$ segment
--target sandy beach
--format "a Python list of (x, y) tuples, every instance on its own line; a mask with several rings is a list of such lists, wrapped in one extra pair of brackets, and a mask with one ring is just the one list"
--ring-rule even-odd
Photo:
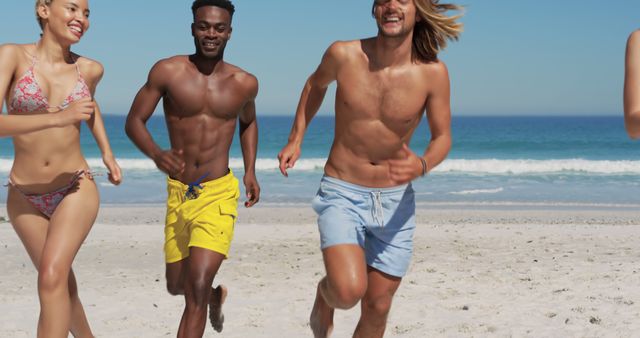
[[(640, 331), (640, 218), (637, 210), (630, 208), (511, 206), (422, 205), (418, 209), (418, 224), (412, 265), (395, 298), (388, 324), (386, 337), (633, 337)], [(227, 319), (222, 334), (215, 333), (208, 325), (204, 336), (237, 337), (310, 337), (307, 321), (317, 281), (324, 274), (314, 213), (308, 206), (275, 207), (264, 205), (250, 210), (241, 208), (230, 258), (223, 265), (216, 281), (229, 286), (229, 295), (224, 310)], [(174, 337), (184, 304), (182, 297), (171, 297), (165, 290), (163, 251), (163, 205), (139, 205), (135, 206), (103, 206), (97, 222), (73, 264), (80, 286), (80, 293), (94, 331), (98, 337)], [(0, 314), (0, 337), (34, 337), (38, 314), (36, 273), (10, 224), (0, 223)], [(336, 312), (334, 337), (349, 337), (358, 319), (359, 308)], [(7, 217), (4, 206), (0, 215)]]

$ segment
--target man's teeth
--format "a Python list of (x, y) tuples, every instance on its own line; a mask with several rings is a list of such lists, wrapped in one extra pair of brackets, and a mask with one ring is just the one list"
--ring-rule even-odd
[(397, 17), (386, 17), (385, 20), (387, 22), (398, 22), (401, 20)]

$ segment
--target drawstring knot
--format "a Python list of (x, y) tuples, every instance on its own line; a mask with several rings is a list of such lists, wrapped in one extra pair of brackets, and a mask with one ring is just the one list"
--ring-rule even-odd
[(197, 187), (200, 191), (204, 188), (201, 184), (202, 180), (206, 178), (209, 174), (208, 171), (194, 182), (189, 183), (188, 186), (185, 196), (186, 199), (194, 199), (198, 198), (199, 194), (199, 193), (196, 189)]

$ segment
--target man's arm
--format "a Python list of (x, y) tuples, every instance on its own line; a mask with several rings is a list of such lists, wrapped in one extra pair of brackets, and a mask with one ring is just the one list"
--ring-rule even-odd
[(411, 151), (405, 143), (402, 150), (405, 154), (398, 159), (389, 160), (390, 179), (397, 184), (404, 184), (430, 171), (445, 159), (451, 147), (452, 142), (450, 125), (451, 121), (450, 102), (450, 87), (448, 71), (444, 63), (440, 62), (432, 66), (436, 67), (430, 74), (430, 81), (433, 81), (434, 85), (427, 97), (426, 106), (427, 117), (431, 135), (431, 139), (428, 146), (423, 155), (422, 159)]
[(173, 69), (167, 60), (162, 60), (154, 65), (149, 74), (148, 79), (144, 86), (138, 92), (134, 100), (126, 121), (125, 130), (128, 136), (132, 141), (141, 151), (155, 162), (157, 167), (170, 176), (181, 173), (184, 169), (185, 164), (182, 158), (181, 150), (175, 150), (163, 151), (156, 143), (146, 127), (146, 123), (153, 113), (159, 101), (164, 94), (166, 89), (166, 83)]
[(244, 181), (247, 200), (244, 207), (250, 207), (259, 201), (260, 193), (260, 188), (255, 173), (255, 165), (257, 153), (258, 135), (258, 129), (256, 117), (256, 110), (255, 101), (258, 91), (258, 80), (253, 76), (249, 76), (247, 82), (250, 93), (250, 99), (245, 105), (239, 117), (239, 133), (245, 170)]
[(427, 101), (427, 117), (429, 124), (431, 135), (431, 140), (423, 156), (427, 164), (427, 171), (431, 170), (442, 162), (446, 157), (450, 150), (452, 144), (451, 129), (450, 89), (450, 82), (447, 68), (444, 63), (440, 63), (437, 70), (437, 74), (434, 78), (436, 85), (433, 91)]
[(626, 54), (624, 93), (624, 112), (626, 129), (629, 135), (633, 139), (640, 138), (640, 30), (631, 34), (628, 40)]
[(341, 57), (345, 52), (345, 44), (342, 42), (335, 42), (326, 51), (320, 64), (317, 69), (308, 79), (304, 87), (300, 98), (291, 132), (287, 144), (278, 155), (280, 171), (284, 176), (288, 176), (287, 169), (292, 168), (299, 157), (301, 144), (308, 125), (319, 109), (325, 96), (329, 84), (336, 80)]

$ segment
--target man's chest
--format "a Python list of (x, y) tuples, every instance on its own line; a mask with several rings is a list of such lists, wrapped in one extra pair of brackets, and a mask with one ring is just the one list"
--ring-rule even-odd
[(185, 117), (203, 114), (212, 115), (222, 118), (235, 118), (246, 103), (248, 95), (240, 88), (231, 84), (227, 84), (220, 82), (209, 82), (184, 82), (181, 84), (176, 84), (169, 87), (164, 97), (165, 105), (170, 105), (173, 110)]

